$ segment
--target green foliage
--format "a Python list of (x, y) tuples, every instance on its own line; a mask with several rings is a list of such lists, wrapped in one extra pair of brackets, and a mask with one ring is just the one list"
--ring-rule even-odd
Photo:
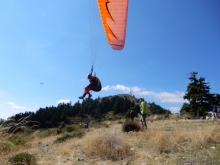
[(3, 154), (9, 153), (10, 152), (15, 149), (15, 148), (14, 144), (8, 141), (0, 141), (0, 155)]
[(141, 126), (138, 122), (129, 120), (127, 120), (122, 126), (122, 131), (124, 132), (128, 132), (133, 131), (137, 132), (141, 130)]
[[(78, 124), (82, 122), (86, 118), (89, 116), (98, 120), (104, 118), (108, 112), (113, 111), (113, 116), (108, 118), (113, 120), (117, 119), (124, 118), (129, 109), (133, 109), (136, 114), (140, 112), (139, 108), (139, 104), (137, 104), (138, 100), (134, 97), (127, 94), (122, 94), (120, 95), (111, 96), (100, 98), (94, 99), (86, 99), (81, 103), (77, 102), (73, 105), (70, 103), (65, 104), (65, 103), (60, 104), (56, 107), (53, 106), (49, 107), (41, 108), (34, 113), (29, 112), (27, 113), (15, 115), (15, 119), (17, 120), (20, 118), (31, 114), (30, 120), (39, 122), (41, 128), (57, 128), (57, 133), (59, 134), (63, 132), (64, 126), (66, 124)], [(159, 106), (154, 103), (148, 103), (150, 106), (150, 110), (154, 113), (161, 114), (165, 114), (166, 110)]]
[(79, 131), (75, 131), (70, 134), (69, 133), (67, 134), (62, 135), (62, 136), (57, 138), (55, 141), (55, 143), (60, 143), (65, 141), (71, 138), (75, 138), (76, 137), (80, 138), (84, 136), (85, 134), (85, 132), (81, 130), (77, 130)]
[(62, 129), (66, 126), (65, 122), (61, 122), (59, 127)]
[(53, 135), (54, 135), (58, 132), (55, 132), (58, 130), (54, 128), (52, 129), (44, 129), (40, 130), (39, 136), (42, 137), (47, 137)]
[(187, 112), (194, 116), (199, 115), (199, 116), (203, 116), (206, 112), (210, 111), (213, 104), (216, 104), (217, 100), (218, 100), (216, 96), (214, 94), (210, 94), (210, 90), (209, 83), (205, 82), (205, 78), (201, 77), (199, 79), (196, 77), (198, 73), (199, 72), (191, 72), (189, 78), (190, 82), (187, 87), (186, 93), (183, 98), (189, 101), (189, 104), (185, 104), (182, 106), (181, 113), (183, 113)]
[(62, 121), (57, 129), (57, 134), (61, 134), (63, 132), (63, 128), (67, 125), (63, 122)]
[(21, 153), (20, 153), (11, 157), (10, 157), (8, 161), (13, 164), (19, 164), (32, 165), (36, 165), (36, 161), (35, 157), (25, 152)]
[(62, 129), (63, 128), (59, 127), (57, 129), (57, 134), (61, 134), (62, 133)]
[(149, 109), (152, 115), (153, 114), (168, 114), (166, 113), (171, 114), (171, 112), (170, 111), (165, 109), (158, 105), (156, 105), (153, 101), (152, 103), (148, 103), (150, 107), (149, 108)]
[(76, 137), (80, 138), (84, 136), (85, 134), (86, 133), (82, 130), (80, 130), (73, 132), (71, 135), (73, 138)]
[(65, 128), (66, 132), (70, 132), (77, 131), (79, 129), (75, 126), (68, 126)]
[(214, 103), (212, 104), (219, 105), (220, 105), (220, 94), (216, 94), (214, 99)]
[(184, 103), (181, 108), (181, 112), (182, 116), (184, 114), (190, 113), (191, 109), (190, 104), (186, 103)]
[(62, 135), (62, 136), (57, 138), (55, 141), (55, 143), (60, 143), (66, 141), (68, 139), (72, 138), (73, 137), (69, 134), (66, 134)]
[(26, 137), (24, 135), (20, 134), (14, 134), (8, 137), (8, 141), (9, 141), (16, 145), (24, 145), (27, 141)]
[(170, 117), (168, 113), (164, 115), (165, 119), (168, 119)]

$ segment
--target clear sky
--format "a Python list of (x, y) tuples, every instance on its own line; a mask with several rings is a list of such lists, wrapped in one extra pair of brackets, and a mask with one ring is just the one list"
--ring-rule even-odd
[(131, 93), (138, 98), (143, 96), (147, 102), (154, 102), (164, 108), (169, 109), (173, 112), (178, 112), (184, 102), (183, 97), (189, 82), (188, 78), (190, 71), (198, 71), (198, 77), (205, 77), (211, 88), (210, 93), (220, 93), (220, 18), (220, 0), (130, 0), (129, 5), (125, 48), (121, 51), (114, 51), (108, 44), (101, 23), (95, 0), (91, 1), (76, 0), (0, 0), (0, 118), (5, 119), (10, 116), (24, 111), (34, 111), (47, 106), (57, 106), (59, 102), (65, 102), (70, 101), (74, 104), (82, 94), (85, 86), (88, 85), (87, 75), (90, 70), (92, 63), (104, 89), (98, 93), (92, 92), (93, 98), (133, 92)]

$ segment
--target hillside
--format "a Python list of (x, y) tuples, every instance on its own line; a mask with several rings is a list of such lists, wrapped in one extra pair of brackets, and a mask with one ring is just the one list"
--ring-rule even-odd
[[(13, 117), (17, 122), (20, 118), (30, 116), (30, 120), (39, 122), (41, 128), (47, 128), (58, 127), (62, 121), (63, 122), (69, 124), (74, 123), (78, 121), (89, 121), (92, 119), (103, 120), (109, 112), (113, 112), (112, 118), (125, 118), (129, 117), (129, 113), (132, 108), (136, 115), (140, 112), (139, 107), (138, 99), (134, 97), (127, 94), (120, 94), (116, 95), (93, 99), (86, 99), (81, 103), (77, 102), (72, 105), (72, 103), (68, 103), (66, 104), (62, 103), (57, 106), (53, 106), (41, 108), (35, 112), (26, 112), (17, 114)], [(171, 112), (159, 106), (154, 103), (149, 103), (149, 108), (152, 114), (166, 114), (166, 113), (170, 114)]]
[[(82, 125), (66, 125), (61, 134), (57, 134), (57, 129), (54, 128), (45, 130), (41, 129), (33, 132), (25, 132), (8, 135), (0, 131), (0, 165), (8, 165), (8, 159), (14, 155), (24, 152), (26, 152), (31, 155), (36, 159), (36, 164), (41, 165), (158, 165), (163, 164), (174, 165), (178, 164), (183, 165), (190, 165), (195, 164), (206, 165), (211, 164), (216, 165), (220, 163), (219, 153), (220, 151), (220, 127), (219, 122), (216, 122), (204, 120), (182, 120), (175, 118), (168, 120), (153, 120), (154, 116), (148, 119), (148, 129), (143, 131), (123, 133), (122, 128), (125, 120), (107, 121), (99, 123), (90, 123), (89, 128), (85, 129)], [(66, 131), (71, 127), (78, 128), (71, 131)], [(135, 118), (135, 122), (139, 122), (138, 118)]]

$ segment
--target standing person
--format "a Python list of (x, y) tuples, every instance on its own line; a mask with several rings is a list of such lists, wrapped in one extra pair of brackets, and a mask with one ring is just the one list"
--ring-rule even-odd
[(147, 104), (144, 100), (144, 98), (140, 98), (140, 105), (141, 119), (142, 125), (144, 129), (144, 126), (147, 130), (146, 117), (149, 112), (149, 110)]
[(79, 97), (79, 99), (84, 99), (84, 98), (86, 95), (87, 94), (90, 96), (87, 98), (91, 98), (92, 96), (90, 92), (90, 90), (92, 90), (96, 92), (99, 92), (102, 88), (101, 82), (100, 81), (98, 77), (94, 76), (91, 75), (93, 74), (89, 73), (87, 77), (89, 79), (90, 83), (89, 85), (84, 88), (84, 92), (82, 96)]
[(88, 123), (87, 120), (84, 124), (84, 128), (88, 128)]
[(217, 119), (217, 109), (215, 105), (214, 105), (212, 109), (213, 116), (213, 120)]
[(130, 113), (130, 120), (133, 121), (134, 121), (135, 114), (133, 110), (131, 110)]
[(216, 106), (217, 111), (216, 116), (218, 120), (220, 117), (220, 106), (218, 106), (220, 105)]

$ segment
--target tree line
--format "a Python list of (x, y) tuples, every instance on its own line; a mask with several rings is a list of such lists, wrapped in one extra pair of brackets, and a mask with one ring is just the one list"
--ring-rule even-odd
[[(36, 112), (30, 112), (20, 113), (13, 116), (14, 119), (18, 121), (20, 118), (25, 117), (30, 115), (30, 120), (39, 122), (41, 128), (50, 128), (59, 126), (60, 123), (63, 122), (67, 124), (78, 122), (82, 122), (83, 120), (87, 120), (88, 116), (91, 118), (98, 120), (102, 120), (107, 113), (111, 111), (115, 115), (119, 115), (124, 118), (129, 117), (130, 110), (133, 109), (136, 115), (140, 112), (138, 99), (133, 96), (126, 94), (119, 95), (111, 96), (100, 98), (94, 99), (85, 99), (81, 104), (79, 101), (72, 105), (72, 103), (61, 103), (56, 106), (52, 106), (43, 108), (39, 108)], [(153, 103), (147, 103), (150, 105), (149, 108), (152, 114), (170, 114), (171, 112), (152, 102)]]

